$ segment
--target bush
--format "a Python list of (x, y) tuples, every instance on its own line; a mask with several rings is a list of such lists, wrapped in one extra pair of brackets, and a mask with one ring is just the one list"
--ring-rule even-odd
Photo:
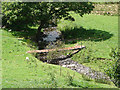
[(113, 64), (110, 65), (110, 66), (106, 72), (110, 77), (112, 79), (116, 86), (120, 87), (120, 52), (117, 48), (115, 49), (112, 48), (110, 55), (111, 56), (113, 60)]

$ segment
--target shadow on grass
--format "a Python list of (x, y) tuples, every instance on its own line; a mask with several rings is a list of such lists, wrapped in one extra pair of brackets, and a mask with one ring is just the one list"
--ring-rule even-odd
[(100, 30), (94, 29), (90, 29), (88, 30), (82, 27), (78, 28), (75, 27), (74, 29), (67, 29), (63, 31), (62, 30), (63, 37), (64, 35), (65, 42), (66, 44), (70, 44), (71, 43), (72, 44), (77, 42), (78, 41), (96, 41), (94, 42), (102, 41), (106, 40), (112, 37), (114, 35), (112, 34), (111, 34), (108, 32)]
[[(97, 42), (100, 41), (104, 41), (111, 38), (113, 35), (114, 34), (111, 34), (108, 32), (100, 30), (94, 29), (90, 29), (88, 30), (82, 27), (79, 28), (75, 27), (72, 29), (66, 29), (63, 31), (62, 32), (63, 38), (64, 36), (65, 44), (73, 44), (77, 42), (78, 41), (93, 41)], [(26, 30), (17, 31), (13, 30), (11, 31), (12, 35), (19, 37), (24, 37), (26, 39), (30, 39), (34, 41), (35, 39), (35, 37), (37, 29), (33, 29), (29, 28)], [(9, 31), (8, 29), (5, 30)]]
[(14, 36), (21, 38), (30, 39), (34, 39), (37, 31), (37, 29), (34, 29), (28, 28), (24, 30), (19, 30), (9, 29), (5, 28), (4, 30), (5, 30), (9, 32)]

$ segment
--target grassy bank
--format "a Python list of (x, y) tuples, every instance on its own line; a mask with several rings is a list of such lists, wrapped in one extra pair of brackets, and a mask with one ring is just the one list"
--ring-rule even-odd
[[(32, 50), (27, 43), (28, 43), (26, 39), (19, 39), (16, 37), (24, 37), (28, 34), (27, 33), (21, 32), (11, 32), (11, 33), (4, 30), (2, 30), (2, 60), (3, 60), (2, 65), (2, 71), (3, 69), (2, 76), (3, 78), (2, 83), (2, 87), (5, 88), (45, 88), (49, 87), (72, 88), (115, 88), (114, 84), (109, 85), (107, 84), (99, 83), (92, 80), (87, 79), (78, 73), (75, 72), (66, 68), (60, 68), (60, 66), (43, 63), (37, 59), (33, 55), (26, 53), (27, 51)], [(92, 15), (86, 15), (82, 18), (76, 14), (72, 13), (75, 18), (76, 22), (71, 22), (66, 20), (62, 20), (60, 21), (58, 26), (59, 30), (61, 30), (64, 36), (65, 42), (65, 46), (68, 47), (76, 45), (76, 44), (81, 45), (81, 43), (87, 47), (83, 50), (72, 57), (72, 59), (92, 68), (96, 70), (104, 72), (105, 68), (107, 70), (109, 66), (109, 64), (113, 64), (115, 62), (106, 59), (112, 59), (110, 56), (111, 48), (113, 48), (117, 47), (118, 37), (117, 39), (118, 29), (118, 22), (117, 24), (118, 17), (116, 16), (112, 16)], [(34, 35), (35, 32), (31, 30), (31, 32), (29, 36)], [(104, 60), (98, 60), (95, 58), (107, 58)]]
[[(89, 66), (96, 70), (100, 70), (104, 72), (104, 69), (108, 69), (108, 67), (110, 67), (111, 63), (112, 65), (114, 61), (113, 60), (111, 61), (107, 59), (113, 59), (110, 55), (112, 48), (117, 48), (118, 46), (118, 17), (116, 16), (112, 16), (94, 15), (85, 15), (82, 17), (79, 16), (79, 15), (72, 13), (71, 13), (75, 18), (76, 21), (75, 22), (71, 22), (66, 20), (61, 20), (60, 24), (59, 22), (59, 27), (60, 29), (63, 33), (65, 40), (66, 46), (72, 46), (77, 45), (75, 44), (81, 45), (81, 43), (86, 46), (86, 49), (83, 50), (77, 54), (73, 56), (73, 60), (77, 61), (84, 64), (85, 65)], [(98, 60), (95, 58), (104, 58)]]
[(26, 46), (22, 41), (11, 35), (9, 32), (2, 30), (2, 39), (3, 37), (2, 44), (2, 71), (3, 69), (2, 76), (2, 87), (5, 88), (50, 88), (54, 87), (69, 88), (113, 88), (115, 87), (113, 84), (111, 85), (104, 84), (95, 82), (94, 80), (88, 81), (83, 78), (80, 74), (66, 68), (62, 68), (62, 66), (60, 70), (60, 66), (53, 65), (49, 65), (38, 60), (32, 55), (30, 54), (28, 54), (25, 52), (32, 49)]

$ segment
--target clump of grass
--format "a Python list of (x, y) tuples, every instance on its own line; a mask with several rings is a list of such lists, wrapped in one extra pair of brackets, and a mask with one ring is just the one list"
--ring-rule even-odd
[(111, 66), (107, 69), (109, 70), (106, 70), (107, 75), (111, 78), (112, 81), (113, 79), (113, 83), (114, 82), (116, 86), (120, 87), (120, 52), (118, 48), (112, 48), (111, 51), (110, 56), (112, 57), (113, 61), (113, 63), (108, 66)]
[(94, 81), (100, 83), (107, 84), (111, 85), (113, 83), (111, 81), (104, 79), (94, 79), (89, 76), (85, 75), (83, 75), (81, 76), (85, 79), (83, 80), (90, 81)]
[(95, 80), (90, 77), (83, 74), (82, 73), (82, 78), (83, 76), (84, 80), (89, 81), (93, 81)]
[(113, 82), (103, 79), (95, 79), (95, 82), (106, 84), (107, 84), (111, 85), (112, 83)]
[[(82, 63), (90, 63), (92, 61), (95, 60), (94, 53), (96, 51), (90, 48), (90, 46), (83, 49), (83, 50), (80, 51), (79, 53), (76, 54), (72, 57), (72, 59), (82, 64)], [(92, 46), (92, 45), (91, 45)]]
[(57, 88), (58, 87), (57, 83), (58, 84), (56, 80), (55, 74), (52, 72), (48, 73), (49, 77), (50, 75), (51, 84), (51, 88)]
[(73, 83), (74, 78), (75, 74), (74, 72), (73, 76), (69, 74), (71, 73), (67, 72), (67, 82), (68, 84), (66, 85), (70, 86), (74, 86)]

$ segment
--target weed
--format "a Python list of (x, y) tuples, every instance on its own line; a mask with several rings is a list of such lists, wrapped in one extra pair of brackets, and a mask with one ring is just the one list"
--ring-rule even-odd
[(68, 71), (67, 73), (67, 78), (68, 86), (71, 86), (69, 85), (73, 86), (73, 81), (75, 74), (75, 72), (72, 77)]
[(95, 80), (90, 77), (83, 74), (82, 73), (82, 78), (83, 76), (84, 80), (89, 81), (93, 81)]
[(106, 84), (107, 84), (111, 85), (111, 81), (110, 81), (103, 79), (95, 79), (95, 82)]
[(51, 88), (57, 88), (57, 83), (56, 78), (54, 73), (51, 72), (47, 74), (51, 75), (50, 76), (51, 84)]
[(83, 63), (88, 63), (94, 60), (95, 58), (94, 59), (94, 54), (95, 50), (91, 49), (90, 47), (86, 47), (86, 48), (82, 50), (78, 53), (72, 57), (72, 59), (82, 64)]
[(116, 86), (120, 87), (120, 53), (118, 49), (117, 48), (113, 49), (115, 48), (112, 48), (110, 55), (113, 59), (114, 63), (112, 63), (108, 69), (107, 71), (106, 69), (106, 72), (110, 77), (112, 79)]

